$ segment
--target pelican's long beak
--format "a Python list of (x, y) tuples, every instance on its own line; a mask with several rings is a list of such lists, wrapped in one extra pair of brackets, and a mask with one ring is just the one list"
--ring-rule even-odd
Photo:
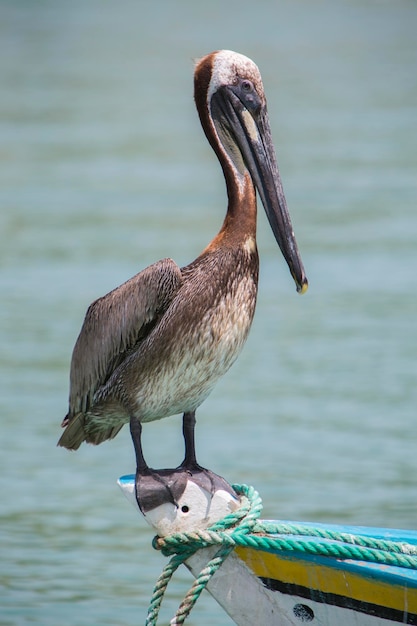
[[(288, 265), (299, 293), (304, 293), (308, 287), (308, 283), (292, 226), (283, 189), (272, 138), (266, 104), (255, 106), (251, 112), (235, 94), (233, 87), (223, 87), (214, 96), (212, 102), (212, 109), (217, 128), (223, 136), (228, 135), (229, 139), (233, 139), (240, 151), (246, 166), (259, 193), (273, 232), (277, 242)], [(235, 154), (234, 162), (238, 167), (238, 161)]]

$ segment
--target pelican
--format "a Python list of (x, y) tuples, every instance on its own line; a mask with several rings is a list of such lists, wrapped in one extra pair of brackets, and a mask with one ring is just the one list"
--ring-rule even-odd
[(257, 189), (276, 240), (287, 263), (298, 292), (305, 293), (308, 284), (290, 220), (274, 150), (261, 75), (254, 62), (241, 54), (226, 50), (211, 53), (197, 62), (194, 77), (195, 103), (204, 132), (221, 165), (225, 179), (228, 199), (227, 212), (220, 231), (195, 260), (180, 269), (172, 259), (159, 260), (89, 306), (73, 351), (70, 374), (69, 411), (61, 424), (65, 429), (57, 445), (76, 450), (83, 441), (96, 444), (115, 437), (125, 423), (129, 423), (135, 447), (138, 473), (149, 471), (141, 445), (142, 424), (177, 414), (183, 414), (184, 459), (179, 467), (189, 470), (201, 470), (196, 457), (194, 436), (196, 411), (238, 356), (248, 335), (254, 314), (257, 295), (259, 261), (256, 241)]

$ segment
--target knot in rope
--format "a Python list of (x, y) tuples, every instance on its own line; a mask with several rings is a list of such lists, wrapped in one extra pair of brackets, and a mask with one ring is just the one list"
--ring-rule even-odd
[(152, 543), (154, 548), (161, 551), (164, 556), (184, 554), (188, 556), (199, 549), (215, 545), (225, 545), (233, 547), (237, 544), (232, 537), (236, 532), (244, 534), (253, 533), (262, 510), (262, 501), (257, 491), (247, 485), (233, 485), (233, 488), (240, 497), (240, 507), (206, 529), (183, 533), (178, 533), (165, 537), (155, 536)]
[(252, 487), (245, 485), (233, 485), (233, 489), (240, 498), (240, 505), (237, 510), (229, 514), (205, 530), (198, 530), (186, 533), (177, 533), (171, 536), (163, 537), (155, 536), (152, 543), (154, 548), (161, 551), (163, 555), (172, 557), (157, 580), (148, 611), (146, 626), (152, 626), (156, 625), (161, 604), (168, 584), (176, 570), (180, 565), (199, 549), (211, 546), (218, 545), (219, 549), (202, 570), (187, 593), (180, 605), (175, 616), (170, 622), (171, 626), (176, 626), (183, 623), (213, 575), (219, 568), (237, 544), (236, 535), (246, 535), (255, 531), (257, 527), (257, 522), (262, 510), (262, 501), (257, 491)]

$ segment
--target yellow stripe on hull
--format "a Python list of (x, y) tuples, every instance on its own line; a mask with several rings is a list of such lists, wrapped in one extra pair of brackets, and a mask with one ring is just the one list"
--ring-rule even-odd
[[(240, 559), (270, 588), (298, 595), (303, 589), (312, 600), (354, 608), (355, 604), (360, 611), (360, 604), (380, 606), (382, 610), (405, 612), (409, 615), (414, 613), (417, 617), (417, 588), (409, 587), (403, 582), (396, 584), (378, 579), (379, 572), (368, 565), (363, 575), (350, 571), (344, 567), (340, 561), (332, 560), (337, 566), (327, 566), (316, 560), (302, 559), (299, 554), (295, 557), (285, 557), (268, 552), (247, 548), (237, 548), (235, 552)], [(376, 566), (380, 571), (382, 566)], [(358, 570), (361, 566), (356, 564)]]

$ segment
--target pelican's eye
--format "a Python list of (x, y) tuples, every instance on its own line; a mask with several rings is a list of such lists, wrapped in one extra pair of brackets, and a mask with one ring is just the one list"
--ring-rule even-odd
[(245, 108), (249, 110), (255, 116), (260, 110), (262, 106), (262, 103), (260, 98), (252, 81), (248, 79), (240, 79), (238, 84), (236, 88), (232, 88), (234, 92), (241, 102)]
[(246, 79), (242, 81), (241, 86), (242, 91), (246, 93), (251, 93), (249, 92), (253, 91), (254, 87), (252, 82)]

